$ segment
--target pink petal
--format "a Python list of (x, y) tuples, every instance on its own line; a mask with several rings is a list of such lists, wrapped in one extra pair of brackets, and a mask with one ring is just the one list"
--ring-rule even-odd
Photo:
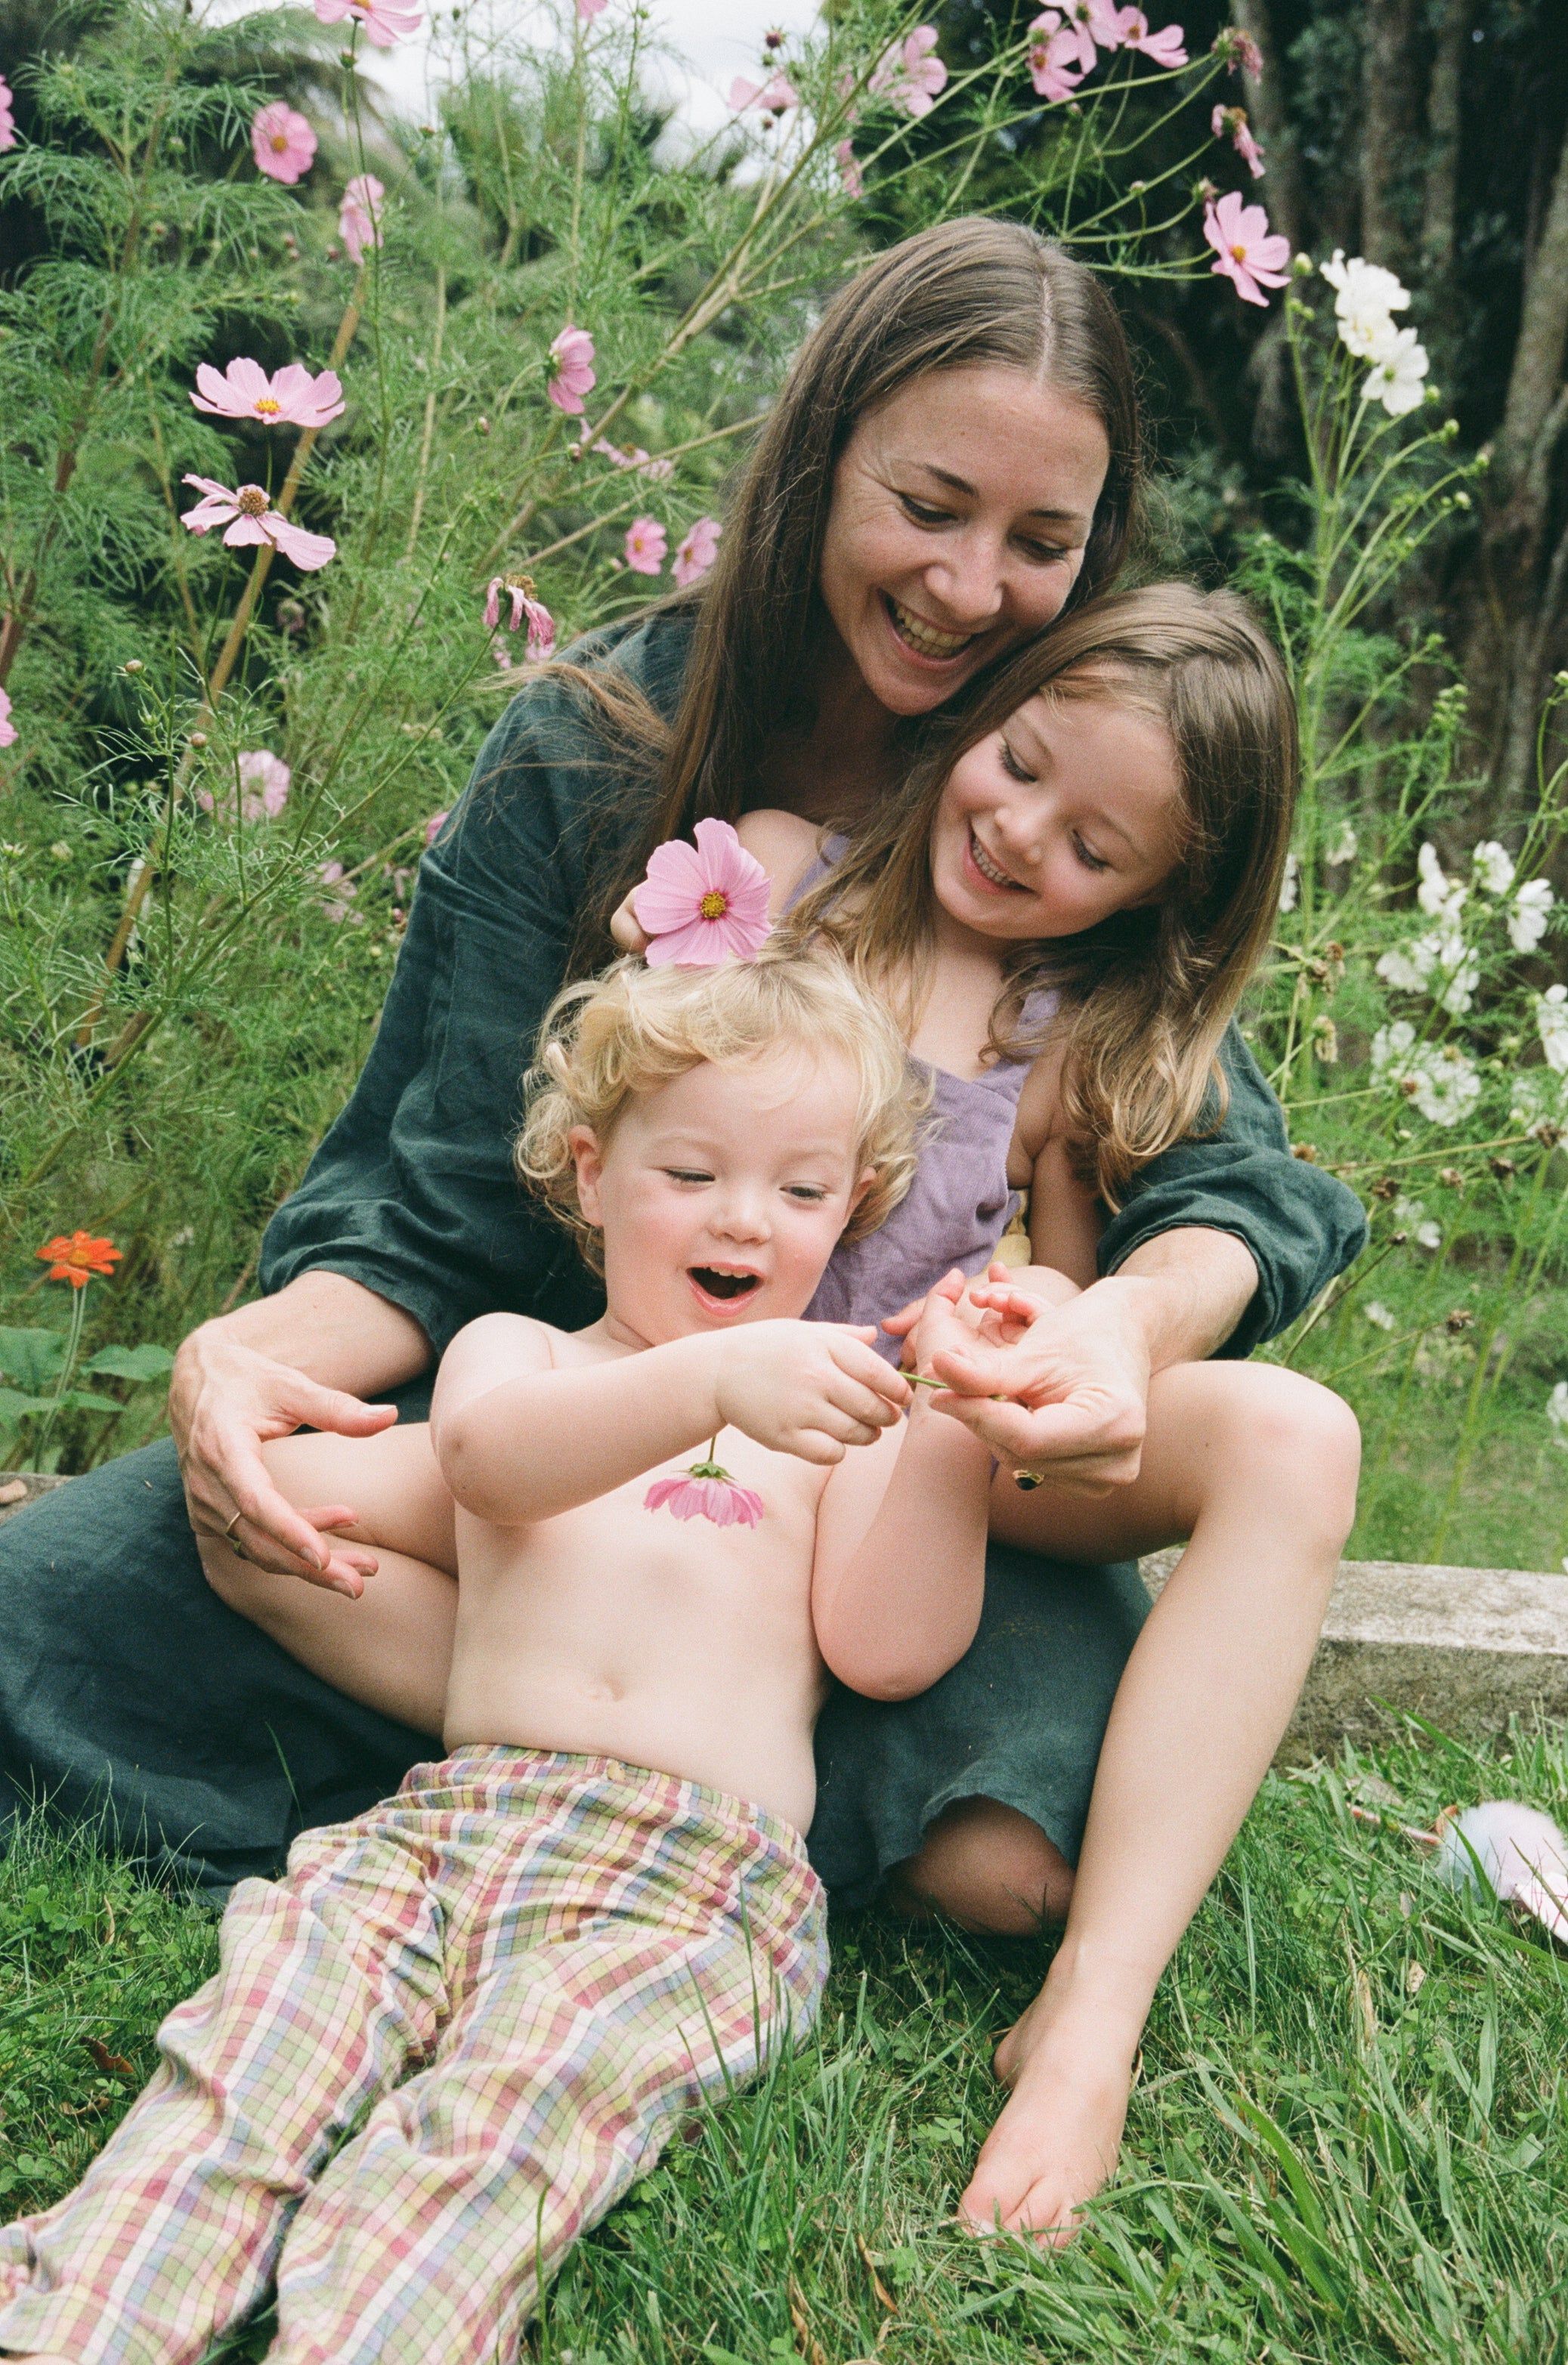
[(726, 955), (715, 944), (719, 924), (698, 917), (684, 926), (653, 936), (644, 958), (650, 968), (670, 965), (688, 967), (711, 967)]
[(634, 906), (640, 925), (650, 935), (659, 936), (695, 918), (702, 895), (708, 891), (710, 883), (694, 848), (682, 840), (671, 840), (655, 848), (650, 857), (645, 879), (634, 891)]
[(274, 538), (264, 528), (261, 518), (238, 513), (221, 538), (227, 546), (241, 547), (264, 544), (272, 542)]
[(771, 933), (766, 915), (760, 920), (744, 918), (732, 903), (731, 910), (716, 922), (707, 923), (714, 939), (714, 947), (710, 957), (714, 961), (724, 958), (754, 959)]
[(198, 409), (221, 416), (235, 418), (247, 416), (249, 407), (237, 398), (227, 378), (209, 364), (203, 363), (196, 367), (196, 381), (199, 391), (191, 395), (190, 399)]
[(279, 551), (303, 571), (316, 571), (327, 565), (336, 554), (336, 543), (330, 537), (311, 533), (274, 512), (268, 512), (264, 522), (269, 530), (269, 536)]

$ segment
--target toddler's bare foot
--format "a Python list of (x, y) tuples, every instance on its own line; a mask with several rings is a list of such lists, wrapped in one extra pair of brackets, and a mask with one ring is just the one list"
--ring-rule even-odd
[(977, 2227), (1031, 2234), (1044, 2245), (1061, 2247), (1074, 2237), (1081, 2206), (1103, 2186), (1115, 2168), (1128, 2102), (1138, 2034), (1119, 2018), (1057, 2000), (1048, 1986), (1002, 2039), (994, 2057), (995, 2074), (1012, 2093), (980, 2153), (972, 2178), (959, 2202), (959, 2214)]

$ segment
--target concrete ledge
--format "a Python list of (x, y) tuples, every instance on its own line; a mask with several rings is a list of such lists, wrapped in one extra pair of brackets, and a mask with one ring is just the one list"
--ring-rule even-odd
[[(1280, 1764), (1295, 1764), (1333, 1751), (1340, 1741), (1371, 1742), (1387, 1732), (1380, 1701), (1420, 1715), (1458, 1738), (1489, 1740), (1504, 1730), (1510, 1716), (1536, 1709), (1568, 1720), (1568, 1576), (1486, 1569), (1376, 1562), (1343, 1564), (1307, 1683), (1278, 1755)], [(0, 1480), (0, 1522), (66, 1480), (52, 1475), (22, 1474)], [(1159, 1593), (1181, 1555), (1172, 1550), (1145, 1558), (1139, 1568), (1151, 1595)]]
[[(1568, 1577), (1515, 1571), (1377, 1562), (1342, 1564), (1316, 1655), (1277, 1761), (1289, 1765), (1332, 1751), (1341, 1739), (1370, 1742), (1388, 1730), (1379, 1702), (1420, 1715), (1456, 1737), (1481, 1742), (1501, 1733), (1511, 1715), (1537, 1709), (1568, 1719)], [(1139, 1567), (1151, 1593), (1158, 1595), (1181, 1555), (1174, 1550), (1146, 1558)]]

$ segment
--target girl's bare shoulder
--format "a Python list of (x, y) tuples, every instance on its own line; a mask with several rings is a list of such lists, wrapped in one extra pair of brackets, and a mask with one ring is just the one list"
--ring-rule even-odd
[(767, 870), (771, 884), (770, 913), (777, 917), (820, 852), (822, 834), (815, 825), (779, 808), (760, 808), (744, 814), (734, 826), (743, 846)]

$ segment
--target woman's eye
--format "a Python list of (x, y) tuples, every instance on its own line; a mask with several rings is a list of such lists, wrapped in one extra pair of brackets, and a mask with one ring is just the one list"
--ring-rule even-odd
[(922, 502), (908, 495), (901, 495), (900, 499), (906, 512), (914, 521), (924, 526), (936, 526), (949, 521), (951, 513), (943, 509)]
[(1093, 872), (1102, 873), (1110, 868), (1108, 861), (1095, 854), (1082, 840), (1075, 835), (1073, 839), (1074, 849), (1078, 858), (1082, 865)]
[(1018, 544), (1023, 553), (1031, 562), (1043, 565), (1063, 563), (1070, 557), (1070, 554), (1065, 547), (1027, 541)]

